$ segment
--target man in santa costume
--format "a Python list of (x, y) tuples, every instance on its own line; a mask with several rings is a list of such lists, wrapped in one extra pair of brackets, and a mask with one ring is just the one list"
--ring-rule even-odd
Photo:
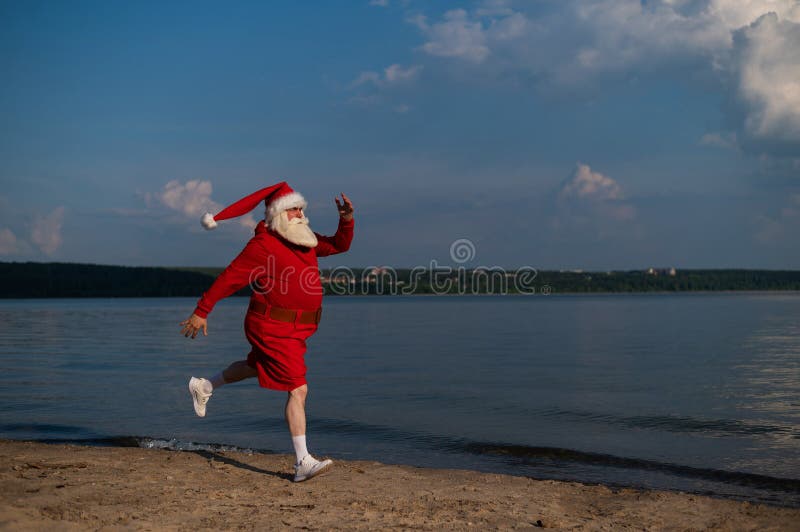
[(214, 390), (226, 384), (257, 376), (260, 387), (288, 392), (285, 415), (296, 453), (295, 482), (307, 480), (328, 470), (332, 464), (331, 460), (319, 461), (309, 454), (306, 444), (305, 402), (308, 391), (304, 358), (307, 339), (316, 332), (321, 315), (322, 293), (317, 258), (347, 251), (353, 238), (353, 207), (346, 195), (335, 198), (339, 219), (337, 231), (332, 237), (319, 235), (311, 230), (304, 209), (307, 204), (303, 196), (282, 182), (258, 191), (227, 207), (214, 216), (206, 212), (201, 222), (206, 229), (213, 229), (219, 221), (240, 216), (250, 212), (263, 200), (266, 207), (265, 219), (259, 222), (253, 236), (243, 250), (219, 276), (199, 300), (192, 315), (181, 323), (184, 336), (195, 338), (200, 330), (207, 336), (207, 317), (216, 302), (249, 285), (253, 289), (245, 322), (245, 334), (252, 348), (246, 359), (233, 362), (223, 371), (208, 379), (191, 377), (189, 387), (196, 415), (205, 417), (206, 405)]

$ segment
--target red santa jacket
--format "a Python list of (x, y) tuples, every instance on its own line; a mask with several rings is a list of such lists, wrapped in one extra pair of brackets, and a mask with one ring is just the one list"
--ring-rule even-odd
[(200, 298), (194, 313), (205, 319), (218, 301), (249, 285), (254, 290), (251, 298), (281, 308), (299, 310), (315, 310), (320, 307), (323, 293), (320, 280), (317, 257), (337, 254), (348, 250), (353, 237), (354, 221), (340, 220), (336, 233), (332, 237), (316, 234), (319, 243), (314, 249), (291, 244), (269, 229), (262, 220), (255, 229), (255, 234), (243, 250), (217, 278), (212, 285)]

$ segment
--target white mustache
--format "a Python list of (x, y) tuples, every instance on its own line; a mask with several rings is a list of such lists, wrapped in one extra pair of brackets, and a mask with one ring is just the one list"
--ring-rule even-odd
[(303, 216), (302, 218), (294, 218), (290, 220), (288, 220), (289, 225), (307, 225), (309, 224), (309, 220), (307, 217)]

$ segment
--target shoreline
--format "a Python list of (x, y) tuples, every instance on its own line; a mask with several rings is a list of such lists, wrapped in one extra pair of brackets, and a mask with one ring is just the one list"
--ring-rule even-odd
[[(800, 295), (800, 289), (743, 289), (741, 290), (688, 290), (666, 291), (610, 291), (560, 292), (554, 290), (546, 294), (538, 292), (529, 294), (515, 293), (500, 294), (492, 293), (461, 294), (455, 293), (369, 294), (325, 294), (323, 298), (359, 298), (393, 299), (412, 298), (465, 298), (469, 297), (484, 298), (546, 298), (564, 296), (570, 297), (581, 296), (629, 296), (692, 295)], [(0, 301), (68, 300), (82, 301), (87, 300), (106, 300), (137, 299), (141, 300), (158, 299), (182, 299), (197, 300), (197, 296), (136, 296), (117, 295), (113, 296), (56, 296), (6, 297), (0, 296)], [(225, 299), (230, 300), (240, 298), (245, 299), (251, 296), (234, 294)]]
[(800, 520), (800, 509), (772, 506), (686, 493), (622, 488), (458, 470), (427, 469), (365, 461), (337, 460), (330, 473), (303, 483), (291, 482), (293, 456), (223, 451), (176, 451), (127, 447), (93, 447), (76, 445), (0, 440), (0, 529), (79, 529), (109, 527), (169, 530), (302, 527), (330, 529), (418, 528), (433, 529), (495, 528), (612, 529), (657, 529), (786, 530), (795, 528)]

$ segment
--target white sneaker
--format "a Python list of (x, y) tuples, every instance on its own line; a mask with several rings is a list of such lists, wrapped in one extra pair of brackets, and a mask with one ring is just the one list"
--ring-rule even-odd
[(191, 377), (189, 384), (189, 390), (193, 400), (194, 409), (198, 417), (204, 417), (206, 413), (206, 405), (212, 394), (211, 392), (206, 392), (206, 384), (207, 380), (203, 378), (199, 378)]
[(302, 482), (329, 471), (333, 463), (332, 460), (328, 459), (321, 461), (315, 460), (309, 453), (300, 462), (294, 466), (295, 472), (294, 482)]

